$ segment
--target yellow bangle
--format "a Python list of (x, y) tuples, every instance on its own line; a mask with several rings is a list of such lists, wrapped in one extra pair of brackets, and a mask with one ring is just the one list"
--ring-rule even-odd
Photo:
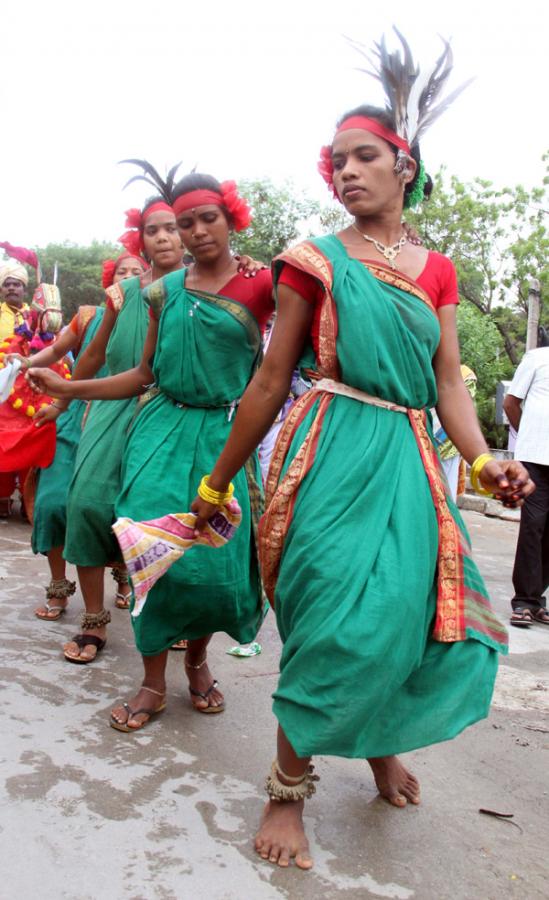
[(205, 475), (200, 482), (197, 493), (204, 501), (217, 506), (221, 506), (230, 501), (234, 494), (234, 485), (230, 483), (227, 491), (223, 492), (214, 490), (209, 486), (208, 481), (209, 475)]
[(485, 490), (482, 486), (480, 480), (480, 474), (485, 465), (495, 458), (489, 453), (483, 453), (476, 458), (471, 465), (470, 476), (471, 485), (476, 493), (486, 496), (492, 496), (491, 492)]

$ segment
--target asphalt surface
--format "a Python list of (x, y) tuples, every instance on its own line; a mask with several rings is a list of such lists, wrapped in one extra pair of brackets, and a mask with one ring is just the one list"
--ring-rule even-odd
[[(109, 709), (118, 699), (130, 697), (141, 678), (140, 660), (134, 649), (128, 613), (114, 610), (107, 647), (95, 665), (77, 666), (64, 662), (60, 648), (78, 630), (79, 594), (72, 600), (69, 613), (56, 623), (42, 623), (32, 615), (48, 579), (46, 561), (32, 555), (29, 546), (30, 528), (16, 517), (0, 524), (0, 679), (3, 690), (0, 708), (0, 899), (169, 900), (212, 898), (216, 900), (307, 900), (377, 898), (432, 900), (531, 900), (548, 897), (549, 737), (549, 626), (511, 631), (511, 655), (502, 661), (491, 717), (450, 742), (408, 754), (405, 760), (422, 780), (423, 805), (398, 811), (378, 798), (366, 763), (322, 757), (315, 762), (321, 779), (317, 795), (306, 806), (306, 821), (316, 865), (312, 872), (275, 869), (255, 856), (251, 842), (265, 798), (261, 787), (274, 753), (275, 724), (269, 700), (276, 681), (279, 641), (271, 613), (259, 637), (264, 652), (251, 659), (237, 659), (225, 653), (232, 643), (226, 635), (216, 635), (211, 650), (212, 668), (227, 698), (225, 714), (204, 717), (191, 710), (183, 672), (183, 654), (172, 653), (169, 662), (169, 701), (166, 713), (137, 734), (122, 734), (108, 727)], [(480, 566), (500, 615), (507, 620), (517, 524), (467, 512), (466, 516)], [(509, 821), (481, 814), (480, 807), (514, 815)], [(108, 607), (112, 606), (114, 582), (107, 579)]]

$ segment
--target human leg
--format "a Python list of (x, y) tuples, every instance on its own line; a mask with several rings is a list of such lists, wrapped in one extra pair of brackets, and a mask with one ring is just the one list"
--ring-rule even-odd
[[(549, 466), (525, 462), (530, 475), (536, 484), (536, 491), (527, 498), (521, 510), (521, 519), (512, 578), (515, 594), (511, 602), (514, 613), (524, 610), (534, 613), (547, 605), (543, 593), (549, 580)], [(518, 617), (514, 615), (511, 620), (512, 624), (518, 624)]]
[(35, 610), (35, 614), (38, 618), (51, 621), (59, 618), (67, 607), (69, 597), (75, 593), (76, 587), (75, 583), (66, 579), (65, 561), (63, 557), (63, 546), (58, 546), (50, 549), (47, 554), (51, 577), (50, 582), (46, 589), (46, 603)]
[(136, 695), (127, 702), (114, 708), (111, 713), (110, 725), (118, 730), (138, 730), (146, 724), (152, 716), (165, 708), (165, 696), (166, 692), (165, 673), (168, 654), (166, 650), (154, 656), (143, 656), (144, 672), (143, 683)]
[(271, 793), (263, 812), (259, 830), (255, 838), (255, 850), (263, 858), (282, 867), (287, 867), (293, 857), (298, 867), (309, 870), (313, 864), (309, 851), (309, 844), (304, 830), (303, 817), (304, 797), (314, 793), (311, 776), (309, 775), (310, 757), (298, 758), (282, 729), (279, 725), (277, 736), (277, 760), (267, 786), (268, 791), (273, 789), (273, 773), (278, 784), (274, 789), (283, 794), (286, 786), (288, 797), (302, 794), (298, 799), (275, 799)]
[(207, 661), (207, 647), (212, 637), (212, 633), (202, 638), (189, 641), (185, 657), (185, 667), (189, 683), (192, 704), (197, 711), (205, 713), (215, 713), (224, 711), (224, 696), (217, 688), (217, 684), (210, 672)]
[[(104, 610), (104, 567), (78, 566), (77, 570), (80, 587), (85, 605), (85, 612), (82, 617), (82, 625), (83, 633), (103, 642), (106, 638), (106, 626), (110, 620), (110, 614)], [(86, 663), (92, 662), (105, 644), (90, 643), (82, 645), (81, 641), (77, 643), (74, 639), (63, 646), (65, 657), (71, 661)]]

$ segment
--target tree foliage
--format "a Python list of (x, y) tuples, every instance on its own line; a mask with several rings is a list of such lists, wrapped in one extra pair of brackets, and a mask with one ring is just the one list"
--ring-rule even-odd
[[(105, 259), (115, 257), (122, 251), (113, 244), (95, 242), (88, 246), (81, 246), (66, 242), (59, 244), (49, 244), (45, 247), (36, 249), (42, 268), (43, 280), (47, 282), (52, 280), (56, 262), (58, 266), (58, 277), (57, 282), (61, 295), (64, 321), (68, 323), (80, 305), (98, 305), (102, 303), (105, 295), (101, 283), (101, 274), (102, 264)], [(33, 276), (29, 283), (29, 297), (31, 296), (37, 281)]]
[(252, 223), (245, 231), (235, 234), (232, 244), (235, 252), (248, 255), (269, 265), (273, 258), (282, 252), (299, 237), (302, 224), (319, 211), (318, 203), (299, 191), (289, 182), (277, 187), (270, 179), (239, 181), (239, 190), (251, 205), (254, 217)]

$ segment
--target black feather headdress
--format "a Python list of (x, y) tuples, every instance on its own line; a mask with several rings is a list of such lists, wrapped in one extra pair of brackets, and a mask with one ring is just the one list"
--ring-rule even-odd
[(137, 166), (142, 169), (145, 174), (135, 175), (126, 182), (123, 189), (127, 188), (131, 184), (137, 181), (143, 181), (153, 187), (160, 195), (167, 204), (171, 206), (174, 200), (173, 193), (175, 178), (181, 162), (170, 168), (164, 180), (160, 175), (156, 169), (147, 160), (133, 159), (124, 159), (118, 164), (131, 164)]
[(458, 87), (444, 99), (440, 99), (453, 67), (453, 55), (449, 42), (443, 39), (444, 48), (442, 54), (431, 67), (426, 67), (423, 72), (414, 61), (410, 47), (402, 34), (393, 27), (402, 47), (389, 53), (384, 36), (371, 52), (362, 44), (348, 38), (349, 43), (365, 58), (371, 68), (359, 70), (377, 79), (382, 84), (386, 97), (386, 105), (394, 120), (396, 133), (407, 142), (410, 147), (419, 140), (433, 123), (474, 79), (470, 79)]

